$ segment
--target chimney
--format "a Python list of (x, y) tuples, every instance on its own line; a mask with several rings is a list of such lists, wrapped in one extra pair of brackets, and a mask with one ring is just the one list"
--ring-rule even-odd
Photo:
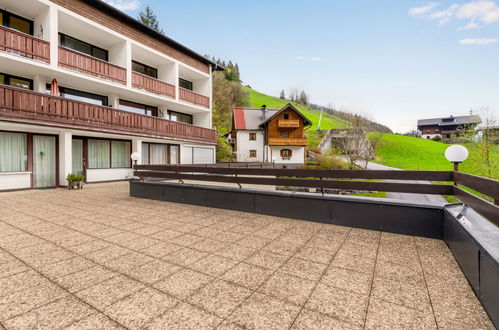
[(265, 120), (267, 109), (266, 110), (266, 105), (262, 105), (261, 108), (261, 114), (262, 118), (260, 119)]

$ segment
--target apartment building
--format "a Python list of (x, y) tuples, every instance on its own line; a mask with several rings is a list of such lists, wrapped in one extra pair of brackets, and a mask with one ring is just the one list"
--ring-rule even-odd
[(482, 122), (479, 115), (451, 116), (448, 117), (425, 119), (418, 120), (417, 125), (418, 130), (422, 138), (427, 139), (431, 139), (438, 136), (443, 139), (448, 139), (454, 136), (462, 135), (464, 130), (468, 130), (475, 127)]
[(183, 45), (147, 27), (136, 20), (99, 0), (0, 0), (0, 190), (50, 187), (67, 185), (65, 178), (70, 173), (83, 173), (87, 182), (122, 180), (132, 177), (131, 152), (138, 152), (141, 156), (139, 164), (215, 163), (215, 132), (212, 128), (211, 104), (212, 86), (212, 72), (223, 68)]
[(305, 128), (311, 126), (312, 122), (304, 116), (290, 103), (280, 109), (268, 109), (263, 105), (261, 109), (247, 108), (233, 108), (232, 129), (229, 141), (232, 146), (233, 153), (235, 154), (237, 162), (272, 162), (277, 164), (296, 165), (303, 165), (305, 161), (305, 150), (307, 143), (307, 139), (304, 133)]

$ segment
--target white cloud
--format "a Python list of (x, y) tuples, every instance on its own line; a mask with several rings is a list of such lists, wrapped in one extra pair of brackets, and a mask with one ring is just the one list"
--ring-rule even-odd
[(448, 8), (440, 10), (434, 10), (436, 6), (434, 3), (428, 4), (427, 6), (409, 9), (409, 14), (414, 15), (425, 16), (431, 20), (435, 20), (441, 25), (445, 24), (453, 20), (463, 20), (469, 22), (464, 26), (458, 29), (461, 30), (466, 30), (478, 28), (479, 26), (499, 22), (499, 6), (494, 0), (476, 0), (461, 4), (456, 3), (449, 6)]
[(312, 61), (322, 61), (322, 58), (320, 57), (310, 57), (309, 60)]
[(324, 59), (321, 57), (315, 56), (311, 57), (307, 57), (309, 58), (302, 56), (296, 56), (295, 59), (299, 60), (316, 61), (321, 61)]
[(497, 39), (493, 38), (466, 38), (468, 39), (463, 39), (459, 41), (461, 44), (466, 45), (487, 45), (492, 44), (497, 42)]
[(414, 16), (421, 15), (426, 13), (430, 11), (434, 8), (440, 4), (433, 2), (421, 7), (417, 7), (411, 8), (409, 9), (409, 13)]
[(105, 2), (121, 11), (130, 11), (138, 9), (140, 6), (140, 1), (138, 0), (104, 0), (104, 2)]
[(296, 56), (295, 59), (299, 60), (303, 60), (306, 58), (302, 56)]

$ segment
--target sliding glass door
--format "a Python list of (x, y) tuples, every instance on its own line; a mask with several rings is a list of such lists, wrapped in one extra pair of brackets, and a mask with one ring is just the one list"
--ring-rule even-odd
[(83, 140), (81, 139), (73, 139), (72, 142), (72, 173), (80, 175), (84, 174), (83, 159)]
[(49, 136), (33, 135), (33, 166), (34, 186), (35, 188), (50, 187), (54, 187), (56, 184), (56, 138), (53, 136)]

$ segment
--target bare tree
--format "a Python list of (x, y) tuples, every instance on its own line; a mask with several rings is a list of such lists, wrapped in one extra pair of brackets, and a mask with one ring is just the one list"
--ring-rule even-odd
[(359, 162), (363, 160), (365, 161), (365, 167), (367, 167), (367, 162), (372, 156), (372, 152), (369, 141), (362, 126), (362, 116), (355, 114), (350, 121), (351, 127), (347, 129), (337, 130), (333, 138), (335, 141), (335, 145), (344, 153), (345, 159), (348, 164), (349, 169), (355, 169)]
[(498, 139), (496, 129), (497, 120), (494, 112), (487, 106), (482, 106), (479, 111), (482, 123), (477, 130), (473, 129), (469, 129), (469, 134), (472, 135), (469, 147), (476, 153), (479, 163), (478, 169), (486, 176), (491, 178), (498, 175), (499, 167), (499, 158), (497, 152), (495, 152), (495, 144)]
[(289, 96), (291, 101), (293, 101), (293, 102), (298, 100), (299, 96), (298, 90), (296, 88), (292, 88), (294, 89), (291, 89)]

